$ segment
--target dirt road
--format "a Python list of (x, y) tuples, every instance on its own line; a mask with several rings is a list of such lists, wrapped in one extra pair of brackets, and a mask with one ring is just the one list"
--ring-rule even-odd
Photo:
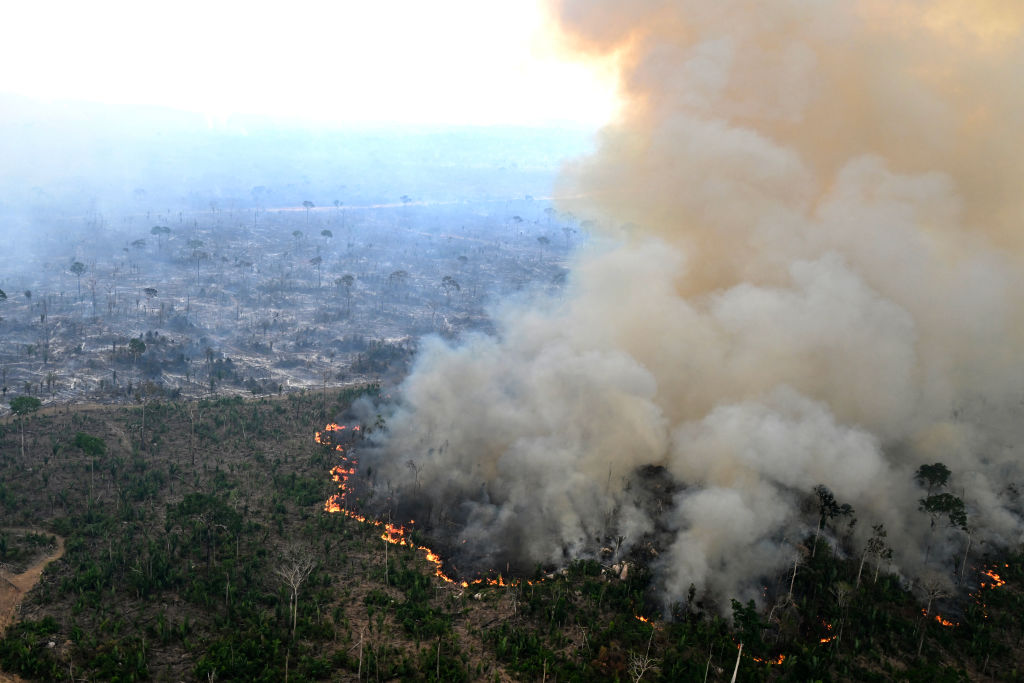
[[(18, 610), (25, 595), (37, 584), (40, 579), (42, 572), (48, 564), (62, 557), (64, 553), (64, 538), (54, 535), (56, 542), (56, 548), (51, 552), (34, 563), (24, 572), (16, 575), (10, 575), (0, 570), (0, 638), (4, 634), (8, 626), (17, 622)], [(11, 674), (0, 672), (0, 683), (22, 683), (22, 679)], [(2, 531), (17, 532), (48, 533), (42, 530), (9, 528)]]
[[(64, 538), (55, 535), (56, 547), (49, 553), (35, 562), (25, 571), (16, 575), (11, 575), (4, 571), (0, 570), (0, 637), (5, 633), (7, 627), (17, 621), (18, 609), (24, 597), (38, 582), (44, 569), (47, 565), (63, 556), (64, 552)], [(2, 531), (20, 533), (27, 532), (51, 535), (44, 531), (32, 529), (17, 529), (9, 528)], [(0, 681), (2, 681), (3, 674), (0, 674)]]

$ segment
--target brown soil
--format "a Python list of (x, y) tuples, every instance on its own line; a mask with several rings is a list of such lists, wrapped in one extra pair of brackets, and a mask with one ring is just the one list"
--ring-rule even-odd
[[(0, 638), (6, 631), (7, 627), (16, 623), (20, 605), (25, 595), (37, 584), (40, 579), (42, 572), (48, 564), (62, 557), (64, 553), (64, 538), (54, 535), (56, 542), (56, 547), (53, 551), (37, 560), (25, 571), (16, 575), (9, 575), (5, 572), (0, 571)], [(12, 674), (0, 672), (0, 683), (22, 683), (23, 679)], [(44, 531), (32, 529), (7, 529), (5, 531), (44, 533)]]
[[(49, 563), (62, 557), (64, 553), (64, 539), (59, 536), (55, 536), (57, 544), (53, 551), (37, 560), (25, 571), (16, 575), (10, 575), (0, 570), (0, 638), (4, 634), (8, 626), (17, 622), (18, 609), (24, 597), (38, 582), (44, 569)], [(32, 529), (7, 529), (5, 531), (43, 533), (48, 532)], [(0, 681), (5, 680), (0, 676)]]

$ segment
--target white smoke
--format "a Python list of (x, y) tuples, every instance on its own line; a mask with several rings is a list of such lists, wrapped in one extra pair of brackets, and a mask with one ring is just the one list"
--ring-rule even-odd
[[(497, 336), (425, 344), (375, 457), (376, 476), (427, 508), (430, 523), (472, 562), (558, 562), (595, 553), (612, 538), (620, 557), (646, 539), (657, 538), (664, 553), (653, 563), (667, 603), (682, 599), (690, 583), (721, 597), (748, 593), (756, 580), (783, 570), (816, 520), (804, 507), (815, 485), (823, 484), (858, 511), (858, 544), (872, 524), (885, 523), (895, 546), (897, 567), (920, 571), (929, 521), (915, 508), (923, 493), (912, 480), (917, 467), (940, 460), (951, 468), (977, 534), (994, 543), (1020, 543), (1024, 526), (1009, 483), (1021, 480), (1021, 398), (1024, 394), (1024, 319), (1020, 221), (1024, 219), (1022, 103), (1023, 47), (1024, 7), (1006, 2), (676, 0), (636, 2), (563, 0), (552, 8), (570, 43), (582, 51), (619, 56), (627, 114), (604, 134), (601, 152), (566, 172), (565, 186), (589, 198), (570, 207), (578, 214), (637, 227), (607, 235), (579, 257), (563, 300), (509, 304), (496, 313)], [(935, 539), (948, 555), (962, 550), (963, 534), (948, 532)], [(660, 494), (650, 486), (651, 465), (671, 482)]]

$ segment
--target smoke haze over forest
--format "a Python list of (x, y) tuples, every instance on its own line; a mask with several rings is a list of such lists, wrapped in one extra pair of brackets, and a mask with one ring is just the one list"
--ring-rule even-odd
[[(622, 72), (623, 116), (602, 133), (597, 154), (572, 166), (559, 180), (564, 207), (592, 221), (596, 237), (575, 263), (564, 299), (506, 303), (496, 314), (498, 334), (424, 345), (374, 460), (377, 481), (447, 536), (463, 565), (558, 563), (611, 546), (620, 558), (648, 543), (662, 551), (653, 561), (666, 605), (683, 599), (690, 583), (714, 596), (759, 597), (762, 583), (792, 564), (803, 538), (814, 533), (813, 488), (821, 483), (856, 509), (857, 527), (835, 530), (863, 546), (872, 525), (884, 523), (896, 548), (895, 567), (910, 575), (949, 570), (968, 540), (965, 531), (931, 524), (917, 508), (926, 491), (913, 480), (919, 466), (940, 461), (952, 469), (951, 489), (964, 501), (975, 542), (1012, 545), (1022, 540), (1020, 416), (1024, 384), (1020, 177), (1024, 10), (1010, 2), (756, 2), (749, 0), (623, 3), (559, 0), (550, 7), (570, 46), (586, 55), (615, 56)], [(651, 468), (669, 478), (670, 502), (652, 488)]]

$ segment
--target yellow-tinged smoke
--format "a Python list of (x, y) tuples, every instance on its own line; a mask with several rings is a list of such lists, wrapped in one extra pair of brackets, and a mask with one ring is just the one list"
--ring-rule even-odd
[[(498, 336), (471, 338), (459, 346), (428, 343), (405, 386), (379, 466), (381, 481), (403, 482), (415, 473), (415, 495), (431, 497), (482, 556), (557, 562), (619, 537), (618, 553), (626, 553), (647, 535), (666, 549), (658, 566), (667, 601), (679, 600), (691, 582), (720, 594), (734, 594), (790, 562), (805, 529), (799, 506), (819, 482), (857, 509), (861, 530), (883, 521), (896, 543), (899, 565), (916, 572), (928, 524), (917, 511), (914, 469), (940, 460), (953, 469), (974, 525), (993, 542), (1021, 540), (1021, 502), (1007, 485), (1022, 477), (1020, 400), (1024, 393), (1024, 88), (1024, 5), (1014, 2), (937, 0), (556, 0), (549, 8), (572, 50), (616, 58), (624, 103), (620, 120), (602, 133), (598, 154), (569, 168), (563, 180), (575, 214), (593, 218), (607, 238), (580, 256), (564, 300), (507, 307), (497, 315)], [(633, 477), (647, 466), (663, 468), (677, 489), (668, 508)], [(944, 540), (957, 552), (962, 539), (952, 532)]]

